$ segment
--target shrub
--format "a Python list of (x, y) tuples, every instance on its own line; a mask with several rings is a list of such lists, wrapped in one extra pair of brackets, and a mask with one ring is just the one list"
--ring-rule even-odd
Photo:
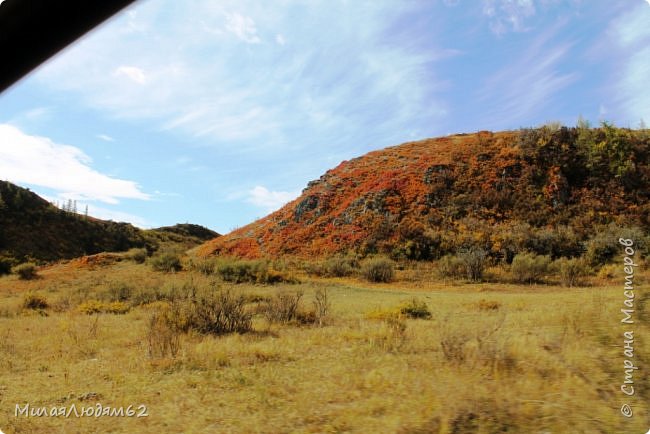
[(31, 293), (27, 293), (24, 297), (22, 305), (23, 309), (39, 310), (48, 308), (49, 304), (47, 300), (44, 296), (38, 295)]
[(621, 270), (620, 265), (616, 264), (609, 264), (602, 267), (598, 272), (597, 277), (603, 280), (608, 280), (612, 279), (618, 275)]
[(123, 301), (129, 300), (132, 296), (134, 291), (132, 286), (124, 282), (112, 282), (109, 286), (106, 292), (107, 296), (109, 300), (114, 302)]
[(265, 284), (273, 284), (285, 282), (286, 283), (299, 283), (299, 280), (289, 274), (270, 268), (266, 273), (258, 276), (257, 282)]
[(97, 300), (89, 300), (84, 302), (77, 306), (77, 310), (82, 313), (90, 315), (95, 313), (99, 313), (102, 311), (103, 303)]
[(364, 262), (362, 269), (362, 274), (368, 281), (375, 282), (392, 282), (394, 275), (394, 262), (385, 258), (374, 258)]
[(553, 263), (554, 267), (559, 273), (562, 285), (567, 287), (580, 286), (582, 283), (582, 278), (589, 274), (589, 267), (583, 259), (575, 258), (570, 259), (564, 258), (560, 258)]
[(411, 318), (418, 319), (429, 319), (432, 315), (428, 308), (427, 304), (423, 301), (416, 298), (412, 298), (412, 299), (405, 303), (400, 307), (400, 313), (404, 316)]
[(217, 292), (205, 292), (189, 300), (192, 310), (188, 327), (201, 333), (217, 335), (236, 332), (240, 334), (251, 330), (252, 324), (251, 314), (245, 310), (245, 306), (246, 300), (242, 295), (236, 296), (228, 291), (221, 291)]
[(14, 261), (10, 258), (0, 256), (0, 276), (4, 275), (9, 274), (11, 273), (11, 269)]
[(324, 266), (326, 276), (337, 277), (344, 277), (353, 274), (354, 270), (357, 266), (356, 260), (347, 257), (341, 256), (335, 256), (326, 260)]
[(550, 257), (545, 255), (537, 255), (533, 253), (523, 253), (515, 256), (511, 265), (511, 272), (515, 281), (522, 283), (529, 283), (540, 282), (548, 272), (551, 261)]
[(18, 275), (21, 280), (29, 280), (33, 279), (37, 277), (37, 272), (36, 265), (32, 263), (24, 263), (14, 267), (13, 272)]
[(142, 288), (138, 288), (133, 291), (131, 298), (131, 302), (133, 306), (143, 305), (152, 303), (157, 301), (166, 300), (166, 295), (160, 289), (151, 287), (144, 287)]
[(145, 262), (147, 257), (147, 252), (146, 248), (134, 248), (129, 250), (126, 254), (127, 259), (131, 260), (137, 264), (141, 264)]
[(235, 283), (244, 283), (246, 282), (255, 283), (259, 280), (266, 280), (265, 276), (268, 272), (268, 264), (264, 261), (226, 260), (217, 264), (217, 272), (224, 281)]
[(211, 275), (215, 273), (216, 269), (216, 263), (215, 259), (211, 258), (204, 259), (199, 259), (192, 262), (192, 269), (201, 273), (205, 275)]
[(487, 264), (487, 252), (481, 248), (472, 248), (468, 250), (461, 251), (458, 255), (465, 267), (467, 278), (472, 281), (482, 281), (484, 271)]
[(319, 277), (327, 275), (326, 267), (324, 262), (317, 262), (307, 261), (301, 264), (302, 270), (309, 275), (313, 276), (317, 276)]
[(251, 283), (274, 284), (283, 282), (290, 283), (296, 283), (299, 281), (292, 276), (269, 267), (268, 262), (263, 260), (224, 260), (217, 264), (216, 271), (224, 281), (235, 283)]
[(586, 252), (585, 257), (589, 265), (593, 267), (600, 267), (612, 261), (620, 252), (622, 248), (619, 242), (619, 238), (633, 239), (635, 243), (635, 249), (643, 254), (647, 252), (647, 246), (648, 238), (640, 228), (623, 228), (612, 224), (599, 230), (586, 244)]
[(437, 262), (437, 266), (438, 274), (443, 278), (461, 278), (466, 272), (465, 266), (463, 262), (459, 257), (452, 255), (445, 255)]
[(236, 332), (241, 333), (249, 331), (252, 326), (252, 316), (245, 308), (246, 300), (242, 295), (236, 296), (226, 290), (215, 291), (210, 288), (202, 288), (192, 287), (185, 297), (176, 299), (158, 311), (158, 317), (156, 321), (165, 321), (167, 329), (178, 332), (187, 332), (191, 330), (204, 334), (213, 334), (217, 335)]
[(268, 321), (272, 323), (287, 323), (296, 319), (299, 312), (300, 302), (303, 295), (303, 291), (296, 291), (292, 293), (286, 292), (279, 292), (266, 304), (264, 314)]
[(155, 271), (170, 272), (176, 272), (182, 270), (182, 266), (180, 257), (177, 253), (169, 252), (164, 252), (152, 258), (151, 263), (152, 267)]
[(308, 325), (317, 323), (319, 321), (316, 314), (315, 310), (298, 310), (296, 313), (296, 322), (303, 325)]

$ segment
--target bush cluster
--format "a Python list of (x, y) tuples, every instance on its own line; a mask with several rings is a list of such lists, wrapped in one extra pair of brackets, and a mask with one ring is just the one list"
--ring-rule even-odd
[(264, 314), (267, 320), (272, 323), (288, 323), (297, 319), (300, 311), (300, 303), (304, 293), (301, 291), (297, 291), (293, 292), (278, 292), (273, 298), (267, 302), (264, 310)]
[(24, 297), (22, 305), (23, 309), (38, 310), (46, 309), (50, 306), (47, 300), (44, 296), (31, 293), (27, 293)]
[(204, 334), (211, 334), (218, 335), (237, 332), (242, 333), (252, 330), (252, 314), (245, 309), (246, 299), (241, 295), (236, 295), (226, 290), (213, 290), (209, 288), (196, 288), (196, 290), (182, 298), (167, 304), (156, 312), (151, 320), (150, 327), (158, 331), (163, 327), (172, 332), (187, 332), (191, 330)]
[(213, 258), (205, 258), (203, 259), (194, 259), (190, 261), (190, 268), (192, 271), (196, 271), (207, 276), (212, 275), (216, 272), (216, 260)]
[(361, 274), (370, 282), (391, 282), (394, 277), (394, 262), (386, 258), (378, 257), (369, 259), (362, 264)]
[(133, 248), (126, 252), (126, 258), (138, 264), (141, 264), (145, 262), (147, 258), (147, 249), (145, 248)]
[(559, 273), (562, 285), (569, 287), (579, 286), (583, 283), (582, 279), (590, 273), (590, 269), (585, 260), (577, 258), (568, 259), (566, 258), (560, 258), (554, 262), (554, 266)]
[(429, 309), (427, 303), (417, 298), (413, 298), (400, 306), (400, 314), (407, 317), (415, 319), (430, 319), (432, 315)]
[(178, 253), (170, 252), (163, 252), (158, 254), (151, 258), (151, 262), (152, 268), (156, 271), (166, 272), (170, 273), (177, 272), (182, 270), (182, 265), (180, 256)]
[(458, 255), (458, 256), (464, 264), (466, 273), (469, 280), (477, 282), (482, 280), (484, 271), (487, 264), (487, 252), (481, 248), (471, 248), (466, 250), (462, 250)]
[(37, 269), (35, 263), (23, 263), (13, 268), (13, 273), (17, 274), (21, 280), (31, 280), (37, 278)]
[(215, 273), (224, 281), (234, 283), (251, 283), (266, 284), (289, 283), (298, 283), (298, 280), (292, 275), (288, 273), (280, 271), (271, 266), (269, 262), (265, 260), (240, 260), (225, 258), (216, 261), (208, 260), (196, 263), (194, 266), (197, 270), (205, 274)]
[(461, 278), (466, 275), (465, 265), (461, 259), (457, 256), (448, 254), (444, 256), (438, 261), (437, 266), (437, 270), (440, 277), (445, 278), (450, 278), (457, 279)]
[(344, 277), (352, 275), (359, 266), (358, 262), (356, 258), (345, 256), (335, 256), (330, 258), (325, 261), (324, 266), (325, 275), (331, 277)]
[(359, 262), (355, 256), (351, 255), (336, 255), (321, 261), (311, 261), (303, 263), (302, 268), (307, 274), (322, 277), (345, 277), (353, 275), (358, 272), (359, 266)]
[(475, 281), (481, 281), (488, 261), (487, 253), (484, 249), (478, 248), (462, 249), (457, 255), (445, 255), (438, 261), (437, 268), (439, 276), (443, 278), (448, 278), (459, 279), (465, 276), (468, 280)]
[(512, 277), (516, 282), (529, 284), (541, 282), (544, 277), (548, 274), (551, 261), (550, 257), (546, 255), (537, 255), (533, 253), (522, 253), (516, 255), (512, 261), (511, 268)]

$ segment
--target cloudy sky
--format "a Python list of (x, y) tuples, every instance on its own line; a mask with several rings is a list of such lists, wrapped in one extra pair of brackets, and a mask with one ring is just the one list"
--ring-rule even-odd
[(595, 124), (604, 119), (633, 129), (650, 120), (650, 4), (643, 0), (610, 1), (602, 0), (278, 0), (272, 1), (142, 0), (64, 51), (0, 96), (0, 177), (26, 187), (52, 200), (77, 199), (79, 210), (88, 205), (91, 215), (151, 227), (187, 222), (204, 225), (223, 233), (261, 217), (297, 196), (308, 182), (343, 161), (373, 150), (408, 141), (460, 132), (515, 129), (557, 120), (572, 126), (580, 115)]

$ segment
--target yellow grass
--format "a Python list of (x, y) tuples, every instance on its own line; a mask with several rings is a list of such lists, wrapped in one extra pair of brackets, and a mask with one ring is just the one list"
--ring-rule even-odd
[[(144, 265), (122, 262), (92, 269), (62, 264), (39, 270), (40, 279), (22, 282), (13, 276), (0, 278), (0, 429), (7, 433), (175, 432), (192, 433), (470, 433), (474, 432), (559, 433), (641, 433), (648, 429), (650, 382), (642, 370), (650, 368), (650, 355), (647, 348), (648, 322), (634, 324), (636, 361), (641, 367), (634, 377), (638, 395), (625, 400), (619, 389), (623, 375), (621, 314), (622, 286), (611, 280), (607, 286), (568, 289), (554, 286), (524, 286), (497, 284), (451, 284), (400, 272), (406, 278), (390, 284), (369, 284), (353, 279), (304, 279), (302, 284), (269, 286), (218, 284), (250, 296), (270, 296), (279, 291), (304, 290), (303, 305), (309, 309), (316, 289), (327, 289), (332, 306), (325, 326), (270, 324), (259, 314), (254, 317), (252, 333), (208, 337), (192, 332), (180, 335), (180, 349), (177, 357), (149, 357), (147, 340), (150, 316), (164, 301), (132, 306), (127, 313), (84, 313), (89, 302), (108, 303), (111, 288), (123, 282), (137, 290), (187, 283), (204, 286), (215, 279), (194, 273), (157, 274)], [(97, 406), (125, 407), (146, 404), (149, 417), (91, 417), (75, 418), (14, 416), (15, 406), (28, 403), (33, 407)], [(375, 315), (371, 312), (391, 311), (415, 296), (427, 303), (433, 319), (421, 320)], [(22, 308), (26, 293), (43, 296), (50, 307), (43, 310)], [(633, 405), (635, 416), (628, 420), (618, 410), (624, 401)], [(637, 315), (647, 315), (647, 303), (637, 305)]]

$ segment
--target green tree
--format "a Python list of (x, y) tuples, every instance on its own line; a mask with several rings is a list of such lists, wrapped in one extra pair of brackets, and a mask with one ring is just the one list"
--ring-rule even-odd
[(597, 175), (605, 171), (619, 179), (635, 169), (632, 157), (633, 153), (631, 136), (628, 130), (615, 127), (613, 124), (603, 121), (601, 127), (601, 133), (596, 141), (591, 141), (587, 154), (587, 167)]

